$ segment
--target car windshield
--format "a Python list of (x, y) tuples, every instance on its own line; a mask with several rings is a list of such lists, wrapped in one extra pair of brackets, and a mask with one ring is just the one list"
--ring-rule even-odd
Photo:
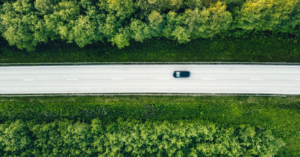
[(179, 77), (180, 77), (180, 72), (176, 72), (176, 76)]

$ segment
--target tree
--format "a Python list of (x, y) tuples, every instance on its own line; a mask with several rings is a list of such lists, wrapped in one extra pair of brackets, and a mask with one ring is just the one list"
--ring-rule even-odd
[[(5, 25), (2, 23), (2, 19), (0, 18), (0, 33), (2, 35), (2, 32), (4, 32), (5, 31)], [(3, 6), (2, 5), (0, 5), (0, 15), (4, 13), (4, 11), (3, 11)], [(0, 17), (1, 17), (1, 16)]]
[(12, 3), (14, 10), (18, 13), (24, 14), (29, 13), (33, 10), (32, 3), (31, 5), (30, 0), (17, 0), (16, 2)]
[(186, 10), (186, 12), (188, 15), (185, 21), (184, 22), (185, 25), (187, 25), (189, 33), (191, 33), (195, 31), (199, 25), (200, 16), (199, 13), (198, 8), (194, 8), (196, 9), (194, 11), (190, 10), (191, 9)]
[(88, 44), (92, 44), (92, 41), (96, 41), (96, 33), (95, 35), (96, 26), (94, 22), (90, 21), (89, 16), (84, 16), (80, 15), (78, 19), (75, 21), (75, 25), (73, 28), (75, 41), (81, 48)]
[(99, 9), (95, 7), (98, 5), (94, 3), (91, 2), (93, 1), (87, 0), (81, 0), (80, 3), (81, 7), (82, 5), (83, 10), (86, 14), (88, 16), (93, 19), (96, 18), (97, 14), (99, 14)]
[(184, 43), (188, 42), (192, 39), (201, 38), (207, 38), (212, 37), (221, 32), (221, 31), (225, 31), (229, 28), (232, 21), (232, 17), (230, 13), (226, 10), (226, 6), (219, 2), (215, 3), (217, 4), (212, 4), (207, 10), (205, 7), (200, 12), (197, 7), (194, 10), (190, 9), (186, 9), (184, 13), (180, 13), (178, 14), (172, 11), (168, 12), (166, 20), (167, 25), (163, 31), (163, 35), (168, 38), (177, 39), (179, 43)]
[(173, 11), (169, 11), (167, 15), (166, 14), (166, 18), (165, 22), (166, 24), (162, 32), (162, 36), (163, 36), (169, 39), (173, 39), (172, 35), (171, 35), (173, 31), (174, 30), (175, 30), (176, 21), (177, 15), (177, 13)]
[(138, 16), (142, 19), (154, 10), (155, 10), (158, 12), (163, 12), (167, 10), (176, 11), (180, 9), (180, 6), (181, 8), (183, 4), (183, 0), (136, 0), (135, 4), (137, 7), (141, 9), (140, 14), (142, 15)]
[(237, 20), (236, 27), (248, 30), (252, 30), (254, 29), (257, 31), (262, 31), (269, 30), (271, 31), (275, 26), (279, 24), (284, 20), (288, 20), (289, 18), (289, 14), (293, 11), (296, 4), (299, 0), (275, 0), (277, 1), (269, 0), (255, 0), (251, 1), (248, 1), (243, 4), (242, 7), (237, 16)]
[(62, 40), (67, 40), (68, 43), (72, 43), (75, 37), (74, 31), (73, 28), (75, 25), (77, 19), (78, 19), (80, 12), (79, 4), (77, 2), (69, 1), (64, 1), (59, 3), (53, 7), (54, 11), (53, 14), (45, 15), (44, 17), (46, 24), (47, 31), (52, 31), (56, 34), (59, 35)]
[(126, 18), (130, 18), (132, 15), (136, 10), (133, 0), (99, 0), (100, 4), (97, 4), (101, 7), (99, 8), (105, 8), (105, 10), (109, 12), (111, 14), (116, 14), (114, 15), (122, 21), (126, 19)]
[(49, 37), (53, 40), (58, 38), (57, 35), (54, 34), (52, 30), (47, 30), (46, 22), (42, 19), (39, 19), (36, 23), (35, 28), (35, 32), (33, 34), (34, 39), (38, 42), (43, 42), (47, 43)]
[(7, 128), (3, 129), (0, 129), (4, 132), (1, 132), (0, 141), (4, 147), (4, 151), (9, 152), (15, 154), (19, 154), (19, 152), (21, 152), (31, 148), (31, 139), (29, 135), (28, 129), (25, 123), (21, 120), (16, 120), (16, 121), (10, 124)]
[(57, 0), (36, 0), (34, 3), (35, 8), (38, 10), (37, 14), (41, 15), (45, 15), (49, 14), (53, 12), (53, 8), (54, 4), (55, 4), (59, 1)]
[(184, 13), (180, 13), (178, 14), (172, 11), (169, 12), (166, 17), (167, 17), (165, 21), (166, 23), (167, 24), (161, 34), (167, 38), (174, 40), (178, 40), (179, 43), (185, 43), (190, 41), (190, 34), (187, 29), (187, 28), (184, 23), (188, 16), (188, 14), (190, 11), (190, 9), (186, 9)]
[[(233, 19), (230, 12), (226, 11), (226, 7), (223, 3), (219, 2), (218, 2), (214, 4), (213, 4), (207, 9), (204, 7), (202, 11), (200, 13), (200, 17), (198, 21), (196, 19), (196, 23), (199, 22), (199, 25), (197, 29), (192, 32), (192, 39), (200, 38), (210, 38), (214, 36), (222, 31), (226, 31), (230, 26), (230, 23), (231, 25)], [(190, 19), (195, 19), (198, 17), (196, 16), (190, 16)], [(195, 12), (192, 14), (190, 15), (195, 15)], [(185, 22), (188, 23), (188, 21)], [(194, 20), (189, 20), (192, 21)]]
[(100, 120), (98, 118), (91, 120), (91, 134), (92, 134), (94, 139), (92, 144), (90, 145), (93, 146), (96, 150), (96, 151), (100, 153), (101, 155), (104, 151), (104, 147), (103, 145), (105, 138), (104, 134), (105, 132), (105, 131)]
[(118, 29), (120, 29), (122, 25), (120, 21), (117, 20), (117, 17), (112, 14), (108, 14), (108, 15), (100, 17), (99, 17), (97, 21), (98, 25), (98, 32), (104, 35), (104, 37), (106, 37), (108, 41), (116, 35), (118, 31)]
[(158, 12), (154, 10), (149, 14), (147, 21), (149, 22), (150, 29), (151, 27), (152, 36), (156, 36), (154, 37), (160, 36), (160, 35), (164, 28), (163, 25), (165, 24), (164, 21), (163, 16)]
[(98, 34), (103, 34), (103, 37), (107, 37), (107, 41), (111, 41), (113, 46), (114, 45), (116, 44), (119, 48), (122, 48), (129, 45), (130, 29), (129, 31), (128, 23), (127, 19), (129, 19), (135, 11), (136, 9), (132, 0), (99, 0), (98, 6), (101, 7), (98, 9), (107, 11), (105, 20), (104, 22), (103, 18), (97, 20), (98, 25), (98, 29), (97, 30)]
[(119, 49), (126, 47), (124, 46), (129, 46), (130, 43), (129, 42), (130, 38), (129, 40), (130, 32), (128, 31), (130, 31), (128, 27), (124, 28), (120, 28), (119, 31), (113, 38), (112, 38), (108, 40), (112, 42), (112, 45), (115, 45), (116, 44)]
[(176, 40), (177, 38), (178, 42), (178, 43), (183, 44), (181, 43), (186, 43), (190, 41), (190, 32), (189, 34), (185, 27), (180, 26), (176, 26), (175, 30), (173, 31), (171, 35), (175, 37)]
[[(48, 42), (48, 38), (49, 38), (53, 39), (51, 40), (58, 39), (57, 35), (51, 30), (47, 29), (46, 23), (44, 19), (39, 19), (35, 27), (36, 27), (36, 30), (33, 35), (34, 35), (35, 39), (40, 42)], [(39, 11), (36, 12), (37, 15), (42, 16), (50, 14), (53, 14), (53, 9), (54, 5), (59, 1), (57, 0), (36, 0), (34, 3), (35, 8)]]
[(272, 29), (274, 33), (280, 32), (293, 34), (297, 36), (299, 39), (300, 35), (299, 27), (300, 23), (300, 2), (299, 0), (295, 6), (294, 10), (289, 15), (289, 19), (287, 19), (283, 20), (280, 24), (278, 24)]
[(188, 0), (184, 1), (184, 6), (187, 8), (193, 9), (193, 10), (197, 8), (200, 9), (204, 8), (203, 7), (203, 1), (201, 0)]
[(130, 30), (130, 37), (136, 40), (136, 41), (143, 42), (144, 39), (148, 39), (152, 37), (151, 34), (151, 28), (146, 23), (136, 19), (132, 18), (131, 21), (129, 28)]
[(20, 49), (26, 48), (29, 51), (33, 51), (38, 42), (32, 34), (36, 31), (35, 26), (38, 23), (39, 19), (32, 11), (33, 9), (32, 5), (29, 2), (29, 0), (17, 0), (17, 1), (11, 4), (12, 3), (4, 3), (3, 8), (4, 14), (1, 14), (2, 23), (5, 27), (5, 32), (4, 30), (3, 37), (9, 42), (10, 46), (15, 45)]
[(42, 154), (45, 156), (60, 156), (61, 154), (61, 149), (63, 146), (63, 141), (61, 138), (60, 132), (58, 130), (58, 121), (53, 121), (55, 122), (49, 123), (37, 124), (31, 127), (30, 130), (35, 138), (34, 143), (35, 147), (39, 149), (41, 151), (37, 151), (33, 152), (33, 155), (37, 156), (38, 154)]
[[(70, 124), (61, 128), (61, 138), (62, 138), (67, 149), (72, 156), (78, 155), (79, 156), (91, 155), (93, 152), (90, 146), (92, 142), (92, 135), (90, 131), (91, 127), (90, 125), (77, 121), (74, 125)], [(65, 153), (66, 156), (69, 153)]]

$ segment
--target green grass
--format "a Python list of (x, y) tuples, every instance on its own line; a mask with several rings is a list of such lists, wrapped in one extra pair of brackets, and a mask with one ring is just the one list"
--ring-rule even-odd
[(76, 119), (80, 118), (82, 120), (89, 121), (93, 118), (97, 117), (101, 118), (104, 123), (110, 123), (121, 117), (125, 119), (129, 118), (133, 119), (150, 120), (166, 120), (175, 121), (180, 119), (197, 120), (206, 120), (220, 124), (226, 127), (235, 126), (242, 124), (249, 124), (260, 128), (264, 130), (270, 129), (276, 136), (284, 139), (287, 145), (280, 150), (279, 156), (300, 156), (300, 96), (276, 97), (241, 97), (235, 96), (221, 97), (205, 96), (201, 97), (159, 96), (97, 96), (93, 97), (34, 97), (12, 98), (0, 98), (0, 114), (1, 121), (22, 118), (26, 120), (34, 119), (38, 119), (42, 121), (51, 121), (62, 118)]
[(8, 46), (7, 41), (2, 41), (3, 43), (0, 50), (0, 63), (36, 63), (59, 62), (179, 62), (202, 61), (217, 61), (240, 62), (300, 62), (300, 45), (294, 42), (294, 39), (287, 36), (287, 34), (280, 34), (273, 36), (268, 33), (263, 33), (259, 34), (245, 35), (244, 38), (226, 38), (224, 39), (217, 37), (210, 39), (196, 39), (181, 45), (174, 41), (163, 38), (159, 39), (153, 39), (147, 40), (143, 43), (131, 41), (129, 46), (119, 50), (116, 46), (112, 46), (111, 43), (96, 43), (80, 49), (75, 43), (67, 44), (66, 42), (56, 41), (51, 42), (38, 46), (36, 51), (32, 52), (28, 52), (25, 50), (20, 50), (13, 46)]

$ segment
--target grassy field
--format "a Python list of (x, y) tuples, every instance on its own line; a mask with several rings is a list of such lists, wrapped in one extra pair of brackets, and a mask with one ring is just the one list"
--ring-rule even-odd
[(51, 121), (55, 119), (65, 118), (72, 119), (80, 119), (89, 122), (92, 118), (99, 117), (105, 123), (110, 123), (121, 117), (125, 119), (129, 118), (133, 119), (148, 120), (166, 120), (175, 121), (181, 119), (208, 120), (224, 126), (236, 126), (242, 124), (249, 124), (264, 130), (270, 129), (277, 136), (284, 139), (287, 145), (281, 149), (278, 156), (300, 156), (300, 96), (278, 97), (240, 97), (236, 96), (220, 97), (206, 96), (200, 97), (160, 96), (96, 96), (94, 97), (34, 97), (12, 98), (0, 98), (0, 118), (2, 122), (7, 120), (22, 119), (27, 120), (34, 119), (42, 121)]
[(36, 51), (32, 52), (28, 52), (25, 50), (20, 50), (13, 46), (8, 46), (7, 41), (2, 41), (2, 45), (0, 49), (0, 63), (36, 63), (59, 62), (142, 62), (181, 62), (204, 61), (252, 62), (299, 62), (300, 58), (300, 45), (292, 38), (285, 34), (280, 34), (273, 36), (267, 33), (261, 33), (259, 34), (245, 35), (244, 38), (228, 38), (224, 39), (217, 37), (210, 39), (197, 39), (185, 44), (176, 44), (178, 42), (162, 38), (160, 39), (153, 39), (147, 40), (143, 43), (131, 41), (130, 46), (120, 49), (108, 43), (101, 43), (101, 42), (89, 45), (81, 49), (75, 43), (67, 44), (66, 42), (56, 41), (50, 42), (46, 44), (42, 44), (38, 46)]

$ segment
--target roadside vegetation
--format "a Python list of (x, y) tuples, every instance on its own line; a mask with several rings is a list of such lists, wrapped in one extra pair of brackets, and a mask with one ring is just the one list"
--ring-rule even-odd
[(178, 123), (169, 123), (168, 121), (160, 122), (151, 122), (147, 121), (143, 123), (137, 120), (130, 120), (124, 121), (120, 119), (109, 124), (103, 125), (100, 119), (93, 119), (91, 124), (77, 121), (75, 124), (71, 121), (65, 120), (56, 121), (49, 123), (37, 124), (33, 121), (25, 123), (21, 120), (17, 120), (11, 124), (5, 125), (0, 125), (0, 132), (1, 136), (0, 140), (3, 149), (0, 149), (0, 154), (7, 156), (13, 155), (20, 156), (111, 156), (157, 156), (161, 157), (166, 156), (197, 156), (200, 154), (207, 156), (217, 155), (222, 156), (251, 156), (255, 155), (262, 156), (273, 156), (277, 153), (278, 149), (285, 145), (283, 141), (274, 137), (270, 130), (265, 131), (257, 130), (253, 127), (242, 125), (237, 128), (222, 128), (210, 123), (201, 123), (198, 121), (178, 121)]
[[(273, 34), (285, 33), (286, 35), (291, 34), (290, 41), (297, 42), (300, 37), (299, 24), (300, 0), (268, 0), (264, 1), (256, 0), (251, 1), (237, 0), (77, 0), (73, 1), (63, 0), (0, 0), (0, 31), (3, 41), (7, 41), (9, 45), (22, 49), (44, 61), (49, 57), (55, 59), (52, 55), (57, 56), (62, 55), (64, 61), (68, 56), (73, 58), (69, 61), (79, 60), (82, 56), (86, 59), (102, 61), (106, 59), (127, 60), (134, 55), (133, 60), (138, 59), (147, 60), (145, 54), (151, 59), (156, 57), (163, 58), (175, 57), (169, 60), (179, 60), (180, 55), (185, 53), (186, 60), (193, 58), (187, 54), (195, 55), (196, 52), (202, 54), (201, 50), (206, 48), (204, 39), (218, 38), (217, 42), (222, 39), (229, 42), (213, 43), (208, 45), (210, 50), (204, 50), (204, 55), (215, 60), (247, 60), (244, 56), (232, 57), (239, 53), (249, 55), (253, 53), (252, 59), (269, 56), (262, 53), (270, 54), (274, 48), (265, 52), (266, 48), (262, 46), (252, 49), (244, 49), (243, 44), (246, 48), (250, 46), (245, 41), (233, 46), (231, 38), (237, 39), (241, 37), (246, 38), (249, 33), (259, 33), (269, 31)], [(263, 41), (255, 36), (251, 44), (256, 45), (270, 44), (283, 50), (287, 43), (280, 43), (277, 38)], [(152, 48), (148, 50), (142, 47), (147, 45), (146, 40), (158, 38), (165, 40), (161, 45), (168, 45), (165, 49)], [(29, 56), (25, 53), (24, 55), (15, 49), (2, 48), (4, 55), (8, 53), (12, 56)], [(139, 42), (130, 48), (125, 50), (120, 55), (115, 48), (106, 48), (109, 44), (121, 49), (128, 47), (134, 41)], [(299, 49), (295, 48), (285, 52), (286, 55), (297, 53)], [(171, 52), (175, 46), (181, 50), (191, 46), (188, 50)], [(77, 48), (92, 47), (92, 53), (88, 54), (89, 50)], [(61, 43), (66, 46), (48, 44), (52, 42)], [(107, 58), (102, 56), (98, 59), (98, 53), (105, 53)], [(201, 49), (192, 47), (202, 42)], [(196, 61), (200, 58), (207, 59), (196, 54)], [(75, 43), (71, 47), (64, 43)], [(8, 62), (12, 60), (6, 60), (2, 58), (2, 62)], [(214, 55), (222, 55), (219, 59)], [(170, 44), (166, 44), (171, 41), (177, 41)], [(228, 54), (221, 54), (225, 50)], [(36, 52), (38, 44), (40, 49)], [(229, 43), (230, 47), (224, 46)], [(234, 52), (230, 51), (232, 47)], [(68, 48), (59, 50), (64, 47)]]
[[(40, 0), (0, 0), (0, 63), (40, 63), (63, 62), (182, 62), (205, 61), (254, 62), (299, 62), (300, 54), (300, 47), (298, 43), (300, 36), (299, 26), (300, 0), (183, 0)], [(119, 154), (126, 156), (149, 156), (184, 155), (251, 156), (266, 156), (295, 157), (300, 156), (300, 96), (276, 97), (222, 97), (204, 96), (198, 97), (128, 96), (96, 97), (24, 97), (0, 98), (0, 156), (7, 156), (74, 156), (90, 156), (102, 154), (108, 156)], [(174, 147), (174, 138), (184, 141), (180, 147)], [(146, 133), (148, 138), (157, 137), (156, 141), (145, 141)], [(160, 149), (145, 149), (150, 144)], [(183, 135), (177, 134), (184, 131), (188, 133)]]
[(130, 45), (122, 49), (117, 48), (109, 43), (96, 43), (88, 45), (83, 48), (78, 47), (75, 43), (69, 44), (65, 42), (54, 41), (38, 46), (35, 51), (29, 52), (25, 50), (19, 50), (17, 47), (9, 46), (7, 41), (3, 41), (0, 53), (0, 63), (40, 63), (63, 62), (183, 62), (210, 61), (243, 62), (299, 62), (300, 54), (300, 44), (296, 43), (293, 36), (286, 33), (278, 34), (273, 34), (270, 32), (266, 32), (254, 33), (256, 32), (247, 34), (243, 37), (237, 38), (230, 37), (223, 39), (219, 37), (215, 37), (211, 39), (196, 39), (184, 44), (179, 44), (175, 41), (163, 38), (155, 39), (156, 38), (145, 40), (143, 43), (132, 41)]
[(230, 96), (226, 97), (210, 96), (197, 97), (163, 96), (96, 96), (94, 97), (44, 97), (0, 98), (0, 119), (2, 124), (6, 123), (8, 125), (18, 120), (22, 120), (26, 123), (33, 120), (36, 124), (44, 122), (50, 123), (56, 120), (68, 119), (74, 123), (78, 121), (84, 122), (90, 124), (93, 119), (100, 119), (102, 125), (105, 126), (117, 122), (120, 117), (123, 120), (137, 120), (144, 124), (147, 121), (152, 123), (167, 121), (174, 125), (182, 121), (197, 122), (201, 123), (205, 121), (209, 123), (213, 123), (220, 128), (238, 128), (243, 125), (254, 127), (256, 131), (265, 131), (270, 130), (276, 139), (282, 139), (286, 144), (277, 151), (277, 156), (300, 156), (300, 111), (300, 96), (278, 97), (248, 97)]

